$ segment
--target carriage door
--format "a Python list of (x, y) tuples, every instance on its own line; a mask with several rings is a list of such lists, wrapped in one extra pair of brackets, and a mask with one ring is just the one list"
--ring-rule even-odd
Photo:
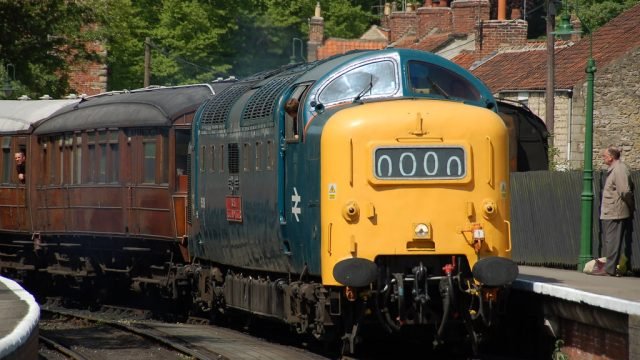
[(176, 226), (176, 239), (180, 242), (183, 255), (188, 257), (188, 252), (186, 248), (186, 241), (188, 233), (187, 220), (188, 174), (189, 169), (188, 158), (188, 151), (190, 139), (190, 129), (175, 129), (175, 190), (172, 195), (174, 214), (174, 219)]

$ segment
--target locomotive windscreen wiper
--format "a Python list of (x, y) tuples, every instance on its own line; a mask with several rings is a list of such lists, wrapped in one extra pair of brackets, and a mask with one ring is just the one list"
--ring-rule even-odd
[(441, 95), (446, 99), (451, 99), (450, 95), (445, 91), (435, 82), (429, 78), (428, 78), (433, 88)]
[(370, 79), (368, 85), (354, 98), (353, 103), (359, 102), (361, 99), (366, 93), (372, 89), (373, 85), (373, 76), (372, 74), (368, 74), (370, 75)]

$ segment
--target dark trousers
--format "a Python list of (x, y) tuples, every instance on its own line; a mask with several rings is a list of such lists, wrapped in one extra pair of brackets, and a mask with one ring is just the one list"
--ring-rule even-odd
[[(623, 246), (631, 234), (631, 218), (625, 219), (602, 220), (603, 241), (603, 254), (607, 259), (605, 269), (606, 272), (611, 275), (615, 275), (617, 266), (623, 251)], [(629, 254), (625, 255), (629, 258)]]

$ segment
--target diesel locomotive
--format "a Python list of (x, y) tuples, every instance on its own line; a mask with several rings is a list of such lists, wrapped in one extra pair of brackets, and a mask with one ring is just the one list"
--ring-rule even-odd
[[(509, 172), (510, 168), (509, 130), (498, 114), (498, 104), (484, 84), (460, 67), (434, 54), (402, 49), (350, 53), (314, 63), (291, 66), (238, 81), (202, 105), (192, 123), (192, 157), (190, 177), (191, 233), (187, 246), (194, 261), (186, 268), (199, 285), (195, 304), (205, 310), (237, 309), (283, 320), (301, 333), (310, 333), (318, 338), (339, 335), (345, 353), (354, 352), (360, 329), (377, 320), (390, 332), (415, 327), (430, 330), (435, 343), (445, 341), (450, 328), (458, 328), (458, 336), (468, 338), (474, 348), (493, 322), (510, 284), (518, 274), (517, 265), (511, 261)], [(290, 104), (299, 104), (297, 111), (286, 111)]]
[[(404, 49), (352, 52), (312, 63), (292, 64), (240, 80), (232, 79), (205, 84), (111, 92), (77, 100), (61, 101), (0, 102), (0, 116), (16, 118), (0, 127), (3, 155), (0, 159), (0, 273), (23, 283), (37, 294), (74, 294), (98, 303), (132, 290), (172, 306), (163, 309), (209, 315), (213, 321), (235, 311), (278, 320), (301, 333), (341, 346), (342, 353), (354, 353), (363, 330), (380, 326), (388, 332), (420, 332), (435, 344), (464, 340), (475, 350), (495, 326), (518, 269), (511, 260), (509, 172), (547, 169), (546, 130), (542, 121), (525, 108), (494, 98), (484, 85), (464, 69), (434, 54)], [(19, 151), (27, 152), (26, 183), (17, 180), (12, 155)]]

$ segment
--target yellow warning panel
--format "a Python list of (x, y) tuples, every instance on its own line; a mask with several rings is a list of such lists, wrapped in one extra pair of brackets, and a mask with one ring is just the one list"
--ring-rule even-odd
[(329, 200), (334, 200), (336, 199), (337, 189), (337, 185), (334, 183), (330, 183), (328, 186), (328, 190)]

